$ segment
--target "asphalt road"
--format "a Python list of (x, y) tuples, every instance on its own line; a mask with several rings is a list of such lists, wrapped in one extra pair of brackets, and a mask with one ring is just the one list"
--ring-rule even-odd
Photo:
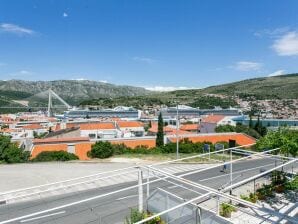
[[(138, 192), (136, 188), (130, 190), (107, 196), (72, 206), (51, 211), (47, 213), (37, 215), (33, 217), (24, 218), (10, 223), (52, 223), (61, 224), (102, 223), (106, 224), (119, 223), (123, 223), (126, 217), (129, 213), (131, 207), (136, 207), (138, 203)], [(40, 200), (17, 203), (4, 205), (0, 205), (0, 222), (22, 216), (45, 210), (77, 201), (96, 196), (121, 189), (125, 187), (133, 186), (137, 182), (130, 182), (91, 190), (83, 191), (56, 196), (44, 198)], [(250, 159), (233, 164), (233, 179), (240, 181), (259, 173), (261, 168), (269, 170), (275, 166), (274, 160), (270, 159), (260, 159), (254, 160)], [(210, 169), (210, 170), (186, 176), (183, 177), (206, 186), (218, 189), (225, 185), (229, 184), (230, 174), (221, 172), (222, 167)], [(192, 198), (206, 192), (202, 190), (184, 185), (183, 188), (165, 181), (160, 181), (150, 184), (150, 190), (152, 191), (157, 188), (161, 188), (166, 190), (186, 199)], [(146, 192), (146, 188), (144, 185), (144, 199)], [(169, 179), (171, 182), (178, 183), (176, 181)], [(278, 160), (277, 165), (281, 163)], [(187, 187), (190, 189), (185, 189)]]

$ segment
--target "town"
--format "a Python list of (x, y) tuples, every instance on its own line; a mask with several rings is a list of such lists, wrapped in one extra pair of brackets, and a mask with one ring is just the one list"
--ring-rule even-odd
[(298, 223), (298, 74), (297, 67), (298, 45), (298, 1), (288, 0), (281, 1), (159, 0), (87, 0), (21, 0), (0, 0), (0, 224), (285, 224)]

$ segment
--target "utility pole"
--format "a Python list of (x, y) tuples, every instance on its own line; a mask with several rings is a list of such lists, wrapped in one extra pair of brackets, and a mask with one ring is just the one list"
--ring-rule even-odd
[[(230, 149), (230, 186), (232, 186), (232, 179), (233, 181), (232, 174), (232, 149)], [(232, 188), (230, 188), (230, 195), (232, 195)]]
[(179, 115), (178, 111), (179, 107), (178, 109), (178, 105), (177, 103), (176, 112), (177, 110), (176, 119), (176, 159), (179, 159), (179, 137), (178, 133), (179, 129)]
[(140, 167), (138, 167), (138, 202), (139, 200), (138, 205), (138, 210), (139, 212), (143, 212), (143, 176), (142, 171)]

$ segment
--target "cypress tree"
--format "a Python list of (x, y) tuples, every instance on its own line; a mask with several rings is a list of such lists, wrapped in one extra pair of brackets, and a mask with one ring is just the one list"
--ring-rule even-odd
[(158, 129), (156, 139), (156, 146), (163, 146), (164, 144), (164, 136), (163, 129), (164, 125), (162, 115), (163, 114), (159, 113), (158, 120)]
[(249, 127), (252, 128), (253, 128), (252, 115), (250, 112), (249, 117)]

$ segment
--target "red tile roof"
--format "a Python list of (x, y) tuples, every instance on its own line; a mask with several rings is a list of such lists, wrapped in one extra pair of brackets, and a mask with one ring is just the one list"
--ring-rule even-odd
[(39, 124), (29, 124), (31, 125), (24, 126), (23, 129), (29, 130), (44, 129), (46, 129)]
[(142, 122), (134, 121), (117, 121), (117, 123), (120, 128), (135, 127), (142, 127), (144, 126)]
[(105, 122), (107, 123), (102, 122), (100, 123), (83, 123), (79, 125), (81, 130), (92, 130), (109, 129), (115, 129), (115, 127), (114, 123), (110, 122)]
[[(172, 135), (176, 134), (177, 132), (176, 128), (168, 127), (170, 126), (165, 126), (163, 129), (165, 134)], [(155, 134), (158, 132), (158, 126), (154, 124), (153, 124), (151, 128), (148, 131)], [(178, 134), (182, 135), (183, 134), (190, 134), (190, 132), (182, 130), (178, 130)]]
[(221, 115), (209, 115), (209, 116), (202, 119), (202, 122), (211, 123), (217, 123), (222, 120), (225, 116)]
[(181, 126), (180, 129), (186, 131), (198, 131), (199, 127), (199, 125), (197, 124), (185, 124)]

